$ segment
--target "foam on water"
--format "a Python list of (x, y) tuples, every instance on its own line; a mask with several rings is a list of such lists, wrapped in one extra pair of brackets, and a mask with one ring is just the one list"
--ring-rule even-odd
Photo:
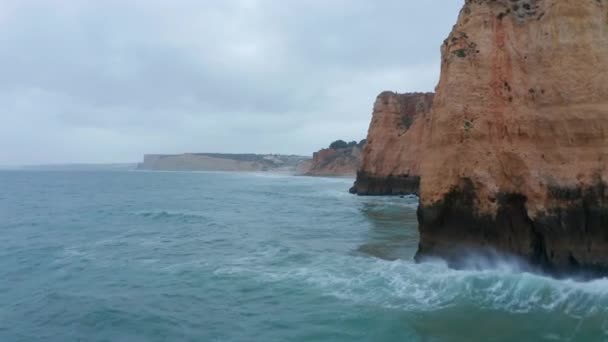
[[(503, 310), (514, 313), (527, 313), (540, 310), (547, 312), (563, 313), (575, 317), (590, 315), (608, 315), (608, 278), (584, 282), (569, 279), (559, 280), (536, 274), (523, 272), (520, 264), (506, 260), (495, 267), (481, 270), (456, 270), (448, 268), (444, 262), (438, 261), (419, 264), (404, 260), (388, 261), (364, 257), (334, 255), (330, 258), (319, 258), (305, 267), (281, 269), (276, 267), (276, 261), (280, 256), (280, 249), (275, 249), (236, 261), (234, 265), (217, 268), (214, 273), (218, 275), (237, 275), (254, 278), (263, 282), (302, 282), (318, 288), (325, 293), (343, 299), (366, 305), (376, 305), (410, 311), (433, 311), (465, 304), (472, 304), (482, 309)], [(268, 265), (271, 260), (275, 263)]]

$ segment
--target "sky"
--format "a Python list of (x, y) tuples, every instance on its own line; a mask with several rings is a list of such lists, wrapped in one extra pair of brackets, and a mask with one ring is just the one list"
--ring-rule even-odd
[(136, 162), (146, 153), (173, 153), (196, 152), (310, 154), (336, 140), (361, 140), (366, 136), (375, 97), (384, 89), (400, 92), (433, 91), (438, 80), (440, 65), (440, 46), (456, 20), (463, 0), (130, 0), (0, 0), (0, 165)]

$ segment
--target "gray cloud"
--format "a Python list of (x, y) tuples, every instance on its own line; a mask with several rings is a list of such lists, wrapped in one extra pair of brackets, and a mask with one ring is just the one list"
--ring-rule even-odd
[(308, 154), (338, 138), (353, 140), (365, 137), (374, 98), (381, 90), (412, 91), (431, 91), (436, 84), (439, 70), (439, 47), (455, 20), (462, 1), (328, 0), (116, 1), (43, 0), (26, 2), (9, 0), (0, 3), (0, 102), (2, 108), (0, 131), (0, 164), (136, 161), (145, 153), (172, 153), (193, 151), (294, 153)]

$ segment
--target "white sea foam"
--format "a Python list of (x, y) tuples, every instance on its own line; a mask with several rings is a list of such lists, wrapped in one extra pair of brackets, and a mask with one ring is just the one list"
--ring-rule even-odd
[[(522, 265), (505, 260), (493, 268), (462, 270), (453, 270), (440, 260), (419, 264), (404, 260), (390, 261), (361, 257), (336, 255), (331, 258), (318, 259), (313, 264), (292, 269), (276, 267), (266, 267), (260, 259), (246, 261), (216, 269), (215, 274), (219, 276), (229, 274), (256, 278), (260, 281), (273, 282), (297, 282), (338, 298), (366, 305), (377, 305), (399, 310), (428, 312), (470, 303), (482, 309), (505, 311), (515, 313), (525, 313), (534, 311), (557, 312), (574, 317), (583, 317), (587, 315), (608, 315), (608, 279), (601, 279), (585, 282), (570, 279), (560, 280), (536, 274), (521, 271)], [(265, 256), (275, 258), (278, 254), (273, 252)]]

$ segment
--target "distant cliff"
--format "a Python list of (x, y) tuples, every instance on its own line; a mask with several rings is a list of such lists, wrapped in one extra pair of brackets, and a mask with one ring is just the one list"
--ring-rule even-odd
[(291, 155), (278, 155), (270, 154), (266, 155), (252, 154), (232, 154), (210, 153), (188, 153), (186, 154), (165, 155), (161, 154), (148, 154), (144, 156), (144, 161), (137, 166), (137, 170), (174, 171), (222, 171), (245, 172), (274, 172), (301, 173), (307, 170), (310, 158), (301, 156)]
[(429, 111), (434, 97), (434, 93), (411, 93), (401, 94), (390, 92), (383, 92), (376, 99), (367, 138), (367, 144), (363, 150), (361, 167), (359, 168), (356, 182), (350, 192), (362, 195), (394, 195), (418, 193), (420, 180), (420, 161), (423, 136), (428, 119), (426, 115)]
[(366, 143), (365, 139), (358, 143), (354, 141), (349, 143), (339, 140), (332, 143), (329, 148), (323, 149), (313, 154), (313, 158), (310, 166), (305, 175), (312, 176), (343, 177), (355, 177), (357, 170), (361, 163), (361, 152)]

